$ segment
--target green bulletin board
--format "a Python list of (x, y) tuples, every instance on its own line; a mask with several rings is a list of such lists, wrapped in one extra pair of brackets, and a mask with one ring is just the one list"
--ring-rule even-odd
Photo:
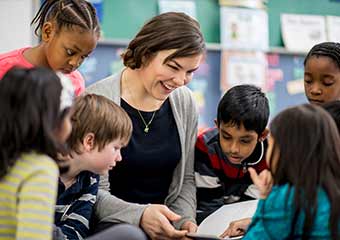
[[(158, 14), (158, 0), (104, 0), (104, 12), (102, 25), (102, 29), (104, 33), (104, 38), (115, 39), (131, 39), (145, 22), (149, 19)], [(216, 43), (220, 42), (219, 15), (219, 9), (218, 0), (196, 0), (197, 18), (201, 25), (202, 31), (207, 42)]]
[[(104, 8), (102, 27), (104, 34), (104, 38), (113, 39), (131, 39), (145, 22), (152, 17), (158, 14), (158, 0), (103, 0)], [(311, 14), (322, 15), (331, 15), (340, 16), (340, 2), (325, 0), (268, 0), (269, 34), (270, 47), (283, 47), (281, 36), (280, 23), (280, 13), (286, 13)], [(208, 43), (220, 43), (220, 13), (218, 0), (196, 0), (197, 18), (201, 25), (202, 31)]]

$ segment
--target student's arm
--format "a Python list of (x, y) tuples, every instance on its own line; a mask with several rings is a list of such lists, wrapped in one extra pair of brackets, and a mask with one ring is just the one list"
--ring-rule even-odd
[(49, 169), (42, 169), (31, 174), (22, 184), (18, 197), (17, 227), (16, 236), (16, 240), (25, 239), (29, 239), (44, 240), (52, 238), (52, 227), (54, 219), (54, 214), (55, 202), (57, 191), (57, 182), (58, 170), (56, 166), (51, 165)]
[(195, 175), (197, 190), (197, 194), (198, 208), (199, 210), (201, 205), (206, 208), (209, 203), (213, 204), (213, 202), (218, 202), (218, 206), (223, 205), (223, 188), (221, 184), (220, 180), (212, 166), (208, 154), (204, 152), (197, 147), (196, 146), (195, 153)]
[(68, 211), (65, 212), (61, 218), (56, 224), (67, 238), (68, 239), (80, 239), (88, 237), (89, 233), (89, 227), (91, 218), (96, 200), (98, 190), (99, 182), (98, 183), (99, 178), (92, 178), (97, 180), (97, 182), (92, 181), (92, 184), (82, 189), (82, 195), (76, 200), (72, 204)]
[(273, 188), (273, 190), (265, 200), (260, 200), (258, 204), (256, 212), (249, 227), (243, 240), (254, 240), (259, 239), (263, 240), (270, 239), (288, 239), (291, 229), (292, 218), (293, 212), (291, 195), (288, 199), (288, 204), (286, 200), (287, 186), (279, 187)]

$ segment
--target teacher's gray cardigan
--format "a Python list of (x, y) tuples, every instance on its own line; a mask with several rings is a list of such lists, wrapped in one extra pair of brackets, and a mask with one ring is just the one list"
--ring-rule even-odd
[[(194, 177), (194, 148), (197, 136), (197, 130), (198, 114), (196, 105), (190, 91), (187, 87), (183, 86), (174, 90), (169, 96), (169, 100), (180, 138), (181, 150), (181, 159), (174, 171), (173, 178), (164, 204), (176, 213), (183, 217), (173, 225), (179, 229), (186, 219), (195, 222), (196, 206), (196, 189)], [(109, 193), (110, 186), (109, 185), (108, 176), (101, 176), (100, 185), (100, 189), (98, 193), (95, 208), (95, 213), (100, 222), (122, 222), (139, 225), (143, 212), (148, 205), (129, 203), (115, 197)], [(108, 77), (86, 88), (86, 93), (93, 93), (104, 96), (112, 100), (119, 105), (121, 94), (120, 81), (122, 72)]]

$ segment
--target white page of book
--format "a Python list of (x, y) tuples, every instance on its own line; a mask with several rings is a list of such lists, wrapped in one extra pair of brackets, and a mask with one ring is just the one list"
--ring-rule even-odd
[(246, 201), (225, 205), (220, 208), (203, 220), (201, 224), (199, 225), (197, 233), (213, 235), (218, 236), (222, 234), (226, 230), (230, 223), (230, 222), (244, 218), (251, 218), (254, 214), (257, 208), (258, 200), (249, 200), (251, 201)]

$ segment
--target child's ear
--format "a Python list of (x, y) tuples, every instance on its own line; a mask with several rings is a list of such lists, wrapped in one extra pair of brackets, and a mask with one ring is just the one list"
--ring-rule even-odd
[(43, 42), (48, 42), (52, 37), (54, 29), (54, 25), (52, 24), (53, 23), (52, 22), (48, 22), (50, 21), (44, 23), (41, 29), (41, 38)]
[(269, 133), (269, 129), (268, 128), (264, 128), (266, 129), (261, 133), (259, 137), (259, 141), (262, 141), (260, 142), (264, 141), (267, 137)]
[(89, 151), (93, 150), (95, 142), (95, 135), (92, 133), (88, 133), (88, 135), (87, 133), (83, 139), (83, 142), (82, 143), (85, 151)]

